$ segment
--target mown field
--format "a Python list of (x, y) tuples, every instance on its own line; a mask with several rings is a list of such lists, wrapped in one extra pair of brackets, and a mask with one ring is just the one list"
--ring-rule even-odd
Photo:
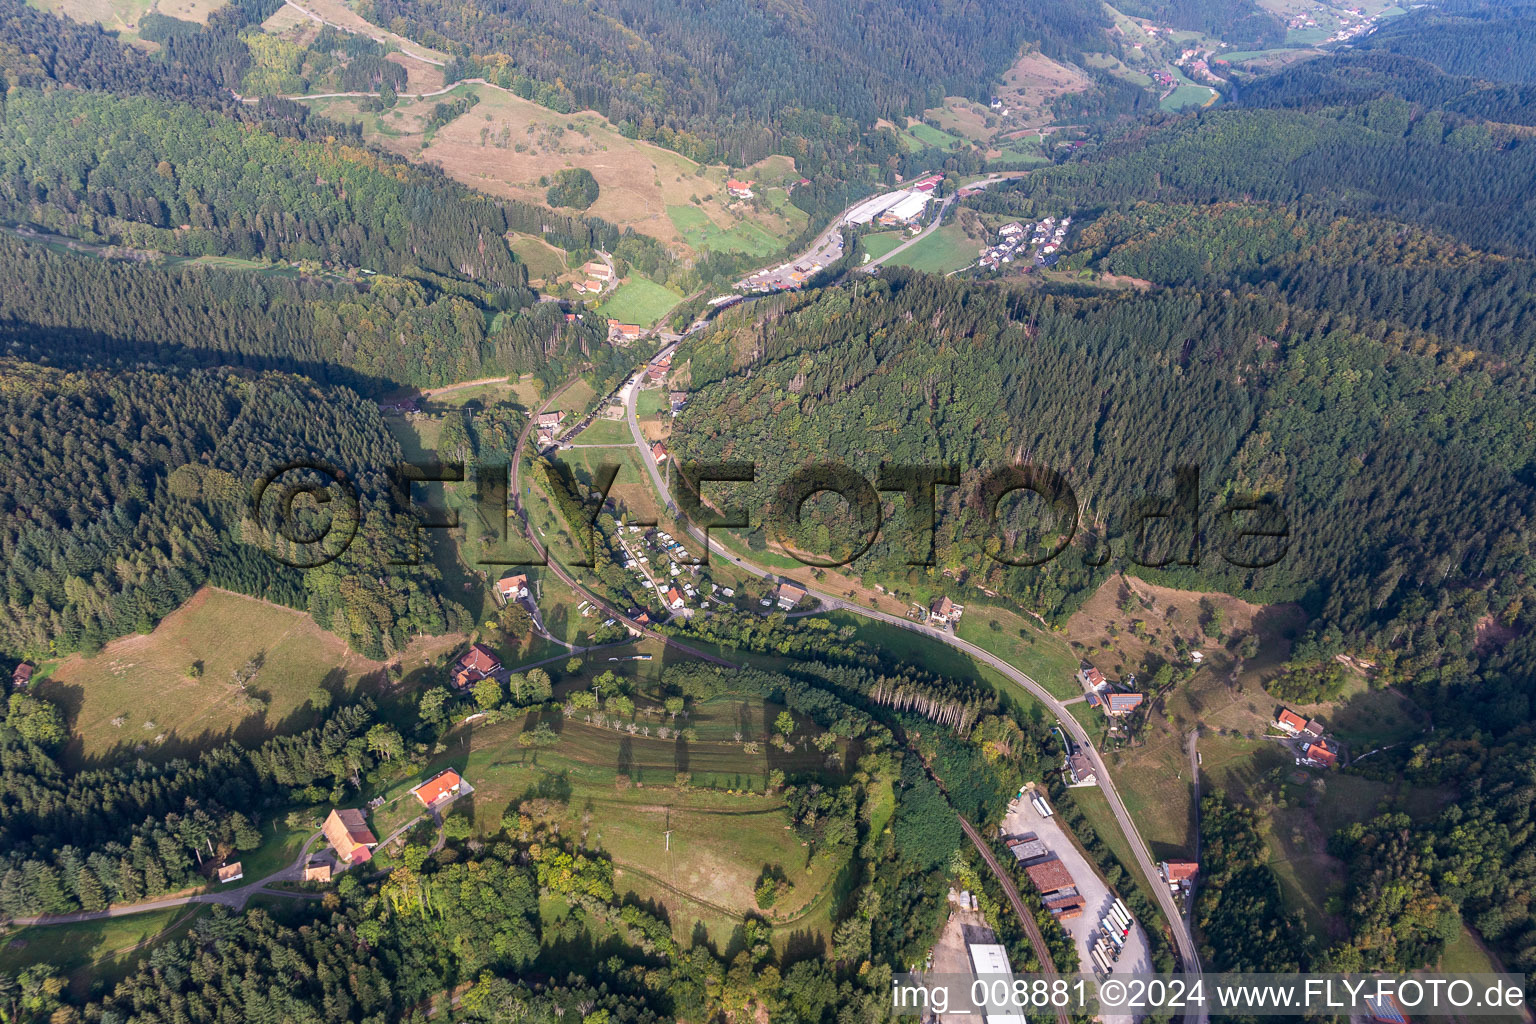
[(905, 232), (893, 231), (873, 233), (863, 236), (860, 240), (861, 248), (872, 258), (878, 258), (887, 254), (907, 238)]
[(764, 867), (781, 868), (792, 887), (767, 916), (787, 929), (804, 927), (819, 908), (821, 892), (835, 879), (839, 865), (805, 847), (790, 828), (781, 797), (764, 793), (767, 771), (774, 766), (790, 771), (819, 767), (823, 756), (811, 748), (787, 755), (763, 742), (757, 754), (748, 754), (723, 731), (761, 739), (779, 708), (749, 698), (725, 696), (691, 709), (689, 719), (702, 738), (691, 744), (657, 738), (655, 719), (647, 717), (652, 737), (634, 736), (572, 720), (556, 723), (561, 739), (552, 747), (529, 749), (516, 742), (529, 723), (521, 720), (488, 726), (464, 726), (445, 739), (448, 750), (423, 773), (428, 776), (448, 765), (457, 768), (477, 791), (465, 801), (480, 831), (498, 831), (504, 811), (540, 795), (553, 803), (539, 805), (559, 823), (562, 832), (613, 857), (620, 891), (662, 903), (671, 914), (675, 933), (684, 937), (701, 921), (716, 941), (725, 942), (747, 912), (757, 912), (753, 890)]
[(978, 243), (967, 237), (963, 229), (954, 223), (947, 223), (931, 232), (889, 261), (891, 265), (898, 265), (932, 273), (946, 273), (963, 268), (976, 261), (979, 251)]
[(585, 445), (632, 445), (633, 439), (627, 421), (623, 419), (609, 419), (600, 417), (596, 419), (585, 429), (573, 439), (572, 444), (578, 447)]
[[(39, 692), (66, 708), (73, 733), (65, 758), (74, 765), (136, 750), (152, 757), (178, 756), (232, 738), (253, 743), (271, 734), (306, 727), (320, 718), (307, 704), (312, 690), (322, 686), (335, 696), (376, 685), (383, 666), (351, 652), (339, 638), (320, 629), (305, 613), (206, 587), (147, 634), (133, 635), (111, 642), (96, 656), (73, 655), (51, 666)], [(401, 656), (407, 671), (423, 670), (455, 641), (451, 637), (418, 641)], [(244, 691), (235, 681), (235, 674), (253, 663), (257, 669)], [(261, 711), (248, 702), (253, 695), (266, 703)]]
[(955, 633), (960, 637), (1002, 658), (1038, 682), (1057, 698), (1071, 698), (1081, 694), (1082, 690), (1075, 678), (1080, 662), (1064, 640), (1044, 630), (1035, 622), (1006, 608), (972, 603), (968, 604)]
[(619, 286), (616, 290), (598, 309), (600, 315), (649, 328), (682, 300), (683, 296), (672, 290), (640, 276), (634, 276)]
[[(667, 207), (668, 217), (689, 246), (697, 250), (747, 253), (756, 256), (767, 256), (782, 249), (784, 239), (769, 232), (734, 208), (725, 215), (726, 225), (719, 223), (700, 207), (691, 205), (676, 205)], [(781, 189), (769, 189), (762, 193), (770, 208), (789, 222), (803, 228), (807, 219), (804, 213), (788, 203), (787, 193)]]

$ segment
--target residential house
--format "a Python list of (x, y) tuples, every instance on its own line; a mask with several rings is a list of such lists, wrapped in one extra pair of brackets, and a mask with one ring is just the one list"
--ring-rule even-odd
[(681, 610), (685, 605), (685, 600), (683, 594), (674, 587), (669, 589), (663, 596), (663, 600), (668, 608), (674, 611)]
[(504, 602), (508, 602), (529, 598), (528, 580), (526, 574), (517, 574), (499, 580), (496, 586), (499, 594)]
[(606, 282), (613, 279), (613, 272), (607, 264), (601, 261), (593, 260), (586, 263), (582, 266), (581, 271), (590, 278), (594, 278), (600, 281)]
[(1067, 766), (1071, 777), (1074, 784), (1086, 784), (1093, 783), (1096, 779), (1095, 769), (1090, 759), (1082, 751), (1072, 753), (1067, 760)]
[(1301, 730), (1301, 735), (1314, 740), (1318, 740), (1322, 738), (1324, 734), (1324, 726), (1318, 720), (1308, 720)]
[(322, 832), (337, 854), (338, 863), (348, 867), (368, 861), (378, 841), (367, 825), (363, 812), (354, 808), (342, 809), (333, 809), (322, 826)]
[(494, 653), (483, 644), (476, 643), (457, 661), (451, 675), (451, 682), (456, 688), (467, 689), (475, 683), (491, 676), (502, 668), (502, 664)]
[(669, 391), (669, 402), (672, 413), (676, 415), (687, 402), (687, 392), (678, 390)]
[(646, 373), (648, 377), (654, 381), (658, 381), (664, 379), (670, 371), (671, 364), (669, 358), (648, 365)]
[(807, 595), (806, 591), (796, 586), (786, 583), (781, 583), (777, 589), (775, 594), (778, 605), (782, 610), (789, 611), (796, 607)]
[(726, 187), (731, 196), (740, 199), (751, 199), (754, 194), (752, 190), (753, 182), (731, 178), (727, 180)]
[(929, 608), (929, 621), (941, 626), (950, 625), (960, 619), (961, 607), (955, 604), (946, 596), (942, 596), (931, 604)]
[(216, 880), (221, 884), (237, 881), (243, 877), (242, 862), (236, 861), (217, 868), (215, 874)]
[(1103, 686), (1107, 681), (1099, 670), (1092, 666), (1085, 663), (1080, 666), (1078, 677), (1081, 684), (1088, 690), (1096, 689)]
[(1331, 768), (1336, 767), (1338, 763), (1338, 757), (1336, 753), (1330, 750), (1320, 742), (1313, 742), (1306, 747), (1304, 761), (1320, 767)]
[(564, 413), (560, 411), (551, 411), (539, 414), (536, 421), (537, 427), (541, 430), (552, 430), (559, 427), (564, 418)]
[(1307, 725), (1307, 720), (1287, 709), (1282, 708), (1275, 721), (1275, 725), (1280, 729), (1291, 735), (1296, 735), (1305, 729)]
[(463, 781), (457, 772), (449, 769), (442, 772), (410, 791), (424, 806), (430, 809), (444, 801), (450, 801), (460, 794)]
[(608, 321), (609, 341), (619, 340), (631, 341), (639, 338), (643, 332), (643, 328), (637, 324), (626, 324), (610, 318)]
[(391, 414), (401, 414), (414, 413), (420, 411), (419, 396), (411, 396), (380, 403), (379, 408), (382, 413)]
[(1198, 873), (1198, 862), (1183, 860), (1176, 861), (1165, 861), (1160, 864), (1161, 873), (1164, 881), (1173, 889), (1177, 889), (1191, 881)]
[(34, 666), (23, 661), (14, 668), (12, 679), (12, 687), (18, 691), (26, 688), (30, 684), (34, 671)]
[(1075, 887), (1075, 882), (1067, 868), (1059, 859), (1055, 858), (1026, 866), (1026, 871), (1031, 881), (1042, 894), (1048, 894), (1062, 890)]
[(1113, 716), (1122, 716), (1128, 714), (1142, 703), (1144, 699), (1144, 694), (1138, 693), (1113, 693), (1105, 696), (1105, 709), (1107, 714)]
[(650, 451), (652, 458), (658, 465), (666, 460), (668, 456), (667, 450), (663, 442), (659, 441), (652, 444)]

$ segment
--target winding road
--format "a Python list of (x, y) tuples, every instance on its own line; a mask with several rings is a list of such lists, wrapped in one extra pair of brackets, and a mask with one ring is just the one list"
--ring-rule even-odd
[[(797, 579), (796, 583), (827, 610), (842, 610), (917, 633), (947, 644), (994, 668), (1036, 698), (1051, 713), (1091, 761), (1101, 789), (1149, 887), (1155, 895), (1172, 932), (1182, 970), (1192, 974), (1200, 971), (1198, 950), (1188, 923), (1180, 912), (1160, 874), (1155, 861), (1136, 827), (1099, 753), (1085, 729), (1062, 702), (1037, 681), (998, 656), (947, 631), (921, 624), (822, 592)], [(676, 507), (638, 426), (636, 400), (644, 374), (644, 367), (622, 389), (631, 433), (652, 481), (671, 508)], [(743, 559), (718, 545), (710, 545), (706, 531), (691, 524), (686, 524), (690, 534), (706, 545), (712, 558), (717, 555), (738, 568), (759, 578), (776, 579), (778, 575)], [(1204, 1010), (1189, 1019), (1204, 1024)]]

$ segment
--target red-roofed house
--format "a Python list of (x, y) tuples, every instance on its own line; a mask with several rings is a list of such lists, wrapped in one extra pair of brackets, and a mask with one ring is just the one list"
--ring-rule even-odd
[(370, 859), (372, 849), (378, 845), (378, 840), (367, 826), (363, 812), (354, 808), (344, 809), (333, 809), (323, 824), (322, 832), (335, 850), (341, 864), (349, 866), (365, 862)]
[(529, 597), (527, 576), (523, 573), (500, 579), (497, 584), (497, 590), (504, 601), (520, 600)]
[(1288, 709), (1282, 709), (1275, 722), (1276, 726), (1287, 733), (1294, 735), (1304, 730), (1307, 724), (1306, 720)]
[(685, 605), (685, 600), (681, 592), (674, 587), (669, 589), (665, 594), (663, 598), (668, 608), (675, 611), (682, 609)]
[(752, 187), (754, 183), (749, 181), (744, 181), (732, 178), (726, 182), (726, 187), (728, 191), (733, 197), (741, 199), (749, 199), (753, 197)]
[(651, 455), (655, 462), (659, 464), (667, 459), (668, 453), (665, 446), (662, 442), (658, 441), (651, 446)]
[(1096, 667), (1084, 665), (1079, 672), (1079, 681), (1088, 689), (1095, 689), (1105, 683), (1105, 677)]
[(1161, 863), (1161, 871), (1165, 882), (1171, 885), (1181, 884), (1195, 877), (1198, 872), (1198, 862), (1192, 861), (1166, 861)]
[(633, 340), (639, 338), (644, 329), (639, 324), (626, 324), (610, 318), (608, 322), (609, 336), (610, 340), (620, 339), (625, 340)]
[(452, 685), (464, 690), (477, 682), (489, 677), (502, 668), (500, 661), (490, 649), (482, 644), (475, 643), (456, 663), (451, 676)]
[(1312, 743), (1306, 747), (1305, 759), (1314, 764), (1324, 767), (1336, 767), (1338, 762), (1337, 755), (1319, 743)]
[(425, 807), (430, 808), (442, 801), (452, 799), (460, 794), (462, 780), (458, 773), (450, 769), (444, 771), (411, 791)]

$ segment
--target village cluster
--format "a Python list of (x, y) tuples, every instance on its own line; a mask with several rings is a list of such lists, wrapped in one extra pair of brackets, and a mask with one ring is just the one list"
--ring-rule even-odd
[(996, 242), (982, 250), (977, 266), (983, 270), (992, 270), (1014, 262), (1024, 262), (1032, 252), (1036, 265), (1055, 266), (1071, 223), (1071, 217), (1062, 217), (1059, 222), (1054, 217), (1047, 217), (1035, 224), (1007, 223), (998, 229)]
[[(408, 821), (382, 843), (369, 827), (365, 810), (358, 808), (333, 808), (323, 821), (321, 832), (329, 847), (326, 851), (306, 857), (299, 868), (297, 880), (305, 882), (329, 883), (335, 874), (369, 862), (378, 847), (392, 840), (427, 814), (440, 823), (443, 812), (458, 798), (473, 792), (473, 788), (454, 770), (446, 769), (411, 789), (402, 799), (415, 800), (422, 812)], [(222, 885), (243, 879), (242, 861), (232, 861), (214, 869), (214, 879)], [(387, 801), (379, 798), (369, 804), (369, 809), (375, 809)]]

